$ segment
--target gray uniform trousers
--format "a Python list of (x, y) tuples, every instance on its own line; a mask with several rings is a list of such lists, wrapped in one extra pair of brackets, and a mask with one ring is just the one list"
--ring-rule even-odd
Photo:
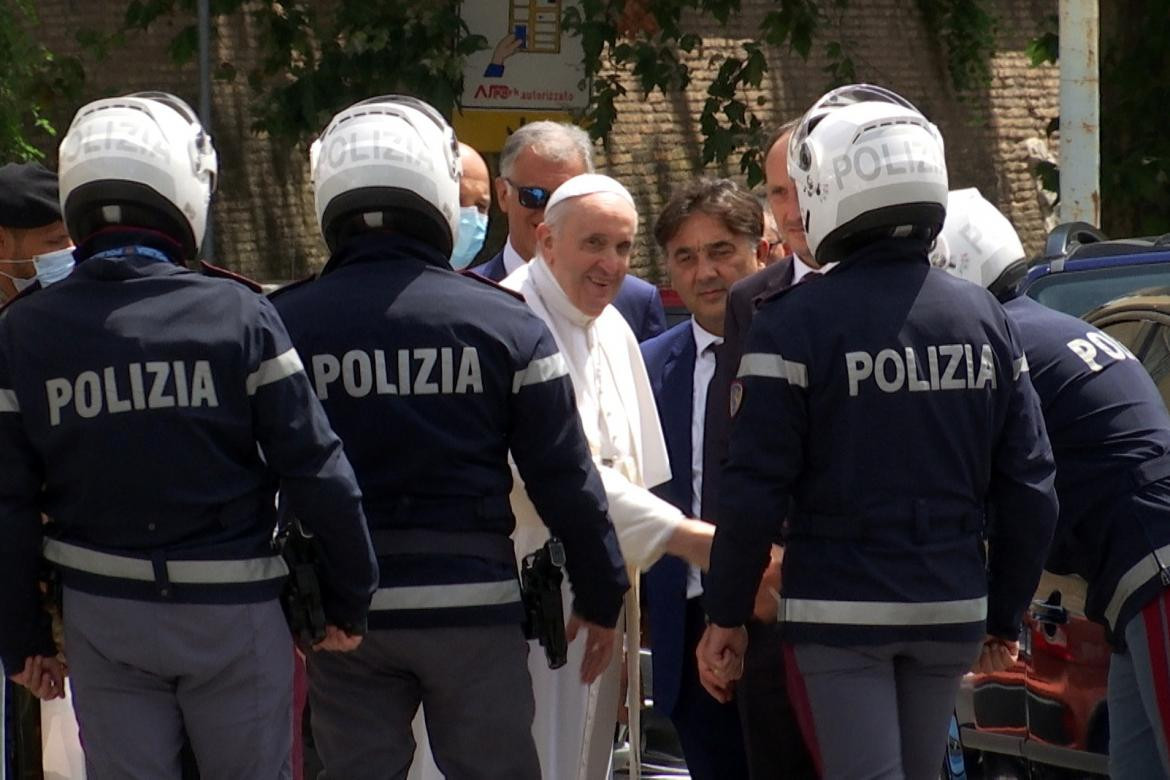
[(534, 701), (527, 661), (528, 645), (518, 624), (370, 631), (358, 649), (350, 653), (311, 652), (308, 661), (313, 736), (329, 780), (399, 780), (406, 777), (416, 749), (411, 723), (421, 703), (424, 707), (427, 730), (435, 763), (448, 780), (541, 780), (540, 768), (532, 732)]
[(172, 604), (111, 598), (66, 589), (64, 596), (65, 646), (89, 780), (168, 780), (181, 778), (180, 755), (186, 732), (203, 778), (219, 780), (287, 780), (291, 775), (293, 645), (278, 601), (233, 605)]
[(950, 721), (961, 678), (973, 666), (983, 642), (950, 642), (910, 641), (885, 645), (838, 647), (814, 644), (791, 644), (787, 660), (795, 659), (795, 669), (789, 667), (789, 689), (797, 708), (810, 708), (814, 730), (809, 748), (821, 759), (824, 780), (937, 780), (942, 766)]

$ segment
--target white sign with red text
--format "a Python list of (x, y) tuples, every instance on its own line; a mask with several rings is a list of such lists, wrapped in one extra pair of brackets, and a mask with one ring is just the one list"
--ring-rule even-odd
[(578, 0), (477, 0), (463, 3), (461, 14), (471, 33), (485, 36), (489, 48), (468, 57), (464, 72), (463, 107), (478, 109), (565, 110), (585, 107), (588, 102), (588, 90), (584, 82), (583, 52), (579, 38), (563, 32), (561, 21), (565, 9), (577, 5)]

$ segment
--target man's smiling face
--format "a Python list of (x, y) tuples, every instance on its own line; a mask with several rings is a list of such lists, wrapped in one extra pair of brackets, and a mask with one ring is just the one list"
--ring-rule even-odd
[(539, 227), (537, 236), (541, 252), (554, 276), (569, 299), (581, 312), (597, 317), (616, 296), (629, 267), (638, 221), (637, 212), (631, 204), (616, 194), (602, 192), (575, 198), (557, 207), (566, 210), (551, 227), (547, 222)]

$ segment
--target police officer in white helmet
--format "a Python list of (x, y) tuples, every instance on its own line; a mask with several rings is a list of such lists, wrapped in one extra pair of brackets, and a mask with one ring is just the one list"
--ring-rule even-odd
[(1013, 225), (974, 189), (952, 191), (947, 220), (932, 259), (947, 271), (988, 288), (999, 298), (1018, 329), (1042, 407), (1057, 466), (1056, 484), (1061, 506), (1060, 523), (1045, 567), (1054, 573), (1078, 575), (1087, 582), (1085, 616), (1103, 626), (1113, 651), (1110, 661), (1108, 697), (1110, 776), (1122, 780), (1170, 776), (1170, 727), (1161, 710), (1170, 699), (1170, 681), (1163, 672), (1170, 663), (1170, 641), (1164, 632), (1170, 605), (1170, 417), (1157, 386), (1134, 354), (1107, 334), (1077, 318), (1053, 310), (1016, 291), (1028, 263)]
[(63, 587), (65, 647), (90, 778), (179, 778), (181, 749), (188, 739), (203, 778), (290, 778), (293, 647), (278, 599), (288, 568), (272, 546), (277, 488), (318, 541), (327, 636), (318, 649), (345, 650), (359, 645), (377, 573), (355, 478), (273, 306), (245, 285), (188, 271), (201, 243), (217, 172), (216, 150), (188, 105), (174, 95), (151, 92), (93, 101), (79, 110), (61, 144), (61, 213), (77, 248), (73, 274), (0, 314), (0, 509), (6, 529), (0, 559), (0, 654), (15, 680), (48, 697), (60, 692), (60, 671), (37, 583), (40, 553), (58, 570)]
[(534, 780), (542, 776), (531, 731), (534, 705), (512, 533), (510, 452), (544, 523), (562, 542), (574, 595), (572, 610), (589, 639), (579, 675), (588, 683), (607, 667), (613, 651), (615, 626), (628, 583), (602, 486), (577, 415), (568, 368), (550, 332), (517, 296), (476, 275), (454, 273), (449, 263), (459, 224), (460, 156), (452, 129), (431, 106), (407, 96), (392, 95), (365, 100), (339, 113), (327, 126), (311, 152), (317, 215), (331, 255), (318, 279), (278, 292), (275, 301), (311, 371), (315, 387), (355, 466), (383, 574), (372, 605), (369, 634), (359, 651), (345, 657), (316, 655), (308, 659), (314, 737), (329, 779), (405, 778), (414, 753), (411, 720), (422, 704), (434, 760), (448, 778)]
[(931, 264), (958, 277), (987, 288), (1002, 301), (1013, 299), (1012, 290), (1026, 271), (1026, 256), (1024, 248), (1011, 222), (974, 187), (951, 191), (948, 195), (946, 221), (930, 252)]
[(943, 224), (948, 184), (939, 131), (902, 97), (878, 87), (855, 85), (830, 92), (809, 110), (793, 134), (788, 153), (810, 248), (819, 264), (840, 262), (832, 273), (794, 286), (765, 302), (753, 322), (732, 395), (735, 418), (706, 595), (711, 624), (700, 648), (700, 661), (729, 681), (739, 675), (755, 590), (769, 557), (769, 541), (783, 525), (785, 545), (778, 616), (794, 683), (789, 687), (824, 778), (936, 778), (958, 683), (986, 645), (996, 663), (1007, 664), (1039, 575), (1056, 517), (1052, 456), (1015, 331), (991, 294), (930, 267), (927, 251)]

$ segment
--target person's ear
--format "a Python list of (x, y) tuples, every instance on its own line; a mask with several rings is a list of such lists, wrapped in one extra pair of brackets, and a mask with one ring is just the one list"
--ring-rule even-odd
[(555, 260), (552, 250), (553, 242), (553, 233), (551, 228), (547, 222), (542, 222), (536, 228), (536, 242), (541, 251), (540, 253), (550, 267), (554, 264)]
[(501, 212), (508, 215), (508, 202), (507, 195), (508, 183), (506, 179), (502, 177), (495, 177), (494, 184), (496, 195), (496, 201)]
[(768, 241), (762, 238), (758, 241), (755, 253), (756, 265), (756, 270), (763, 268), (767, 263), (770, 254), (771, 248)]

